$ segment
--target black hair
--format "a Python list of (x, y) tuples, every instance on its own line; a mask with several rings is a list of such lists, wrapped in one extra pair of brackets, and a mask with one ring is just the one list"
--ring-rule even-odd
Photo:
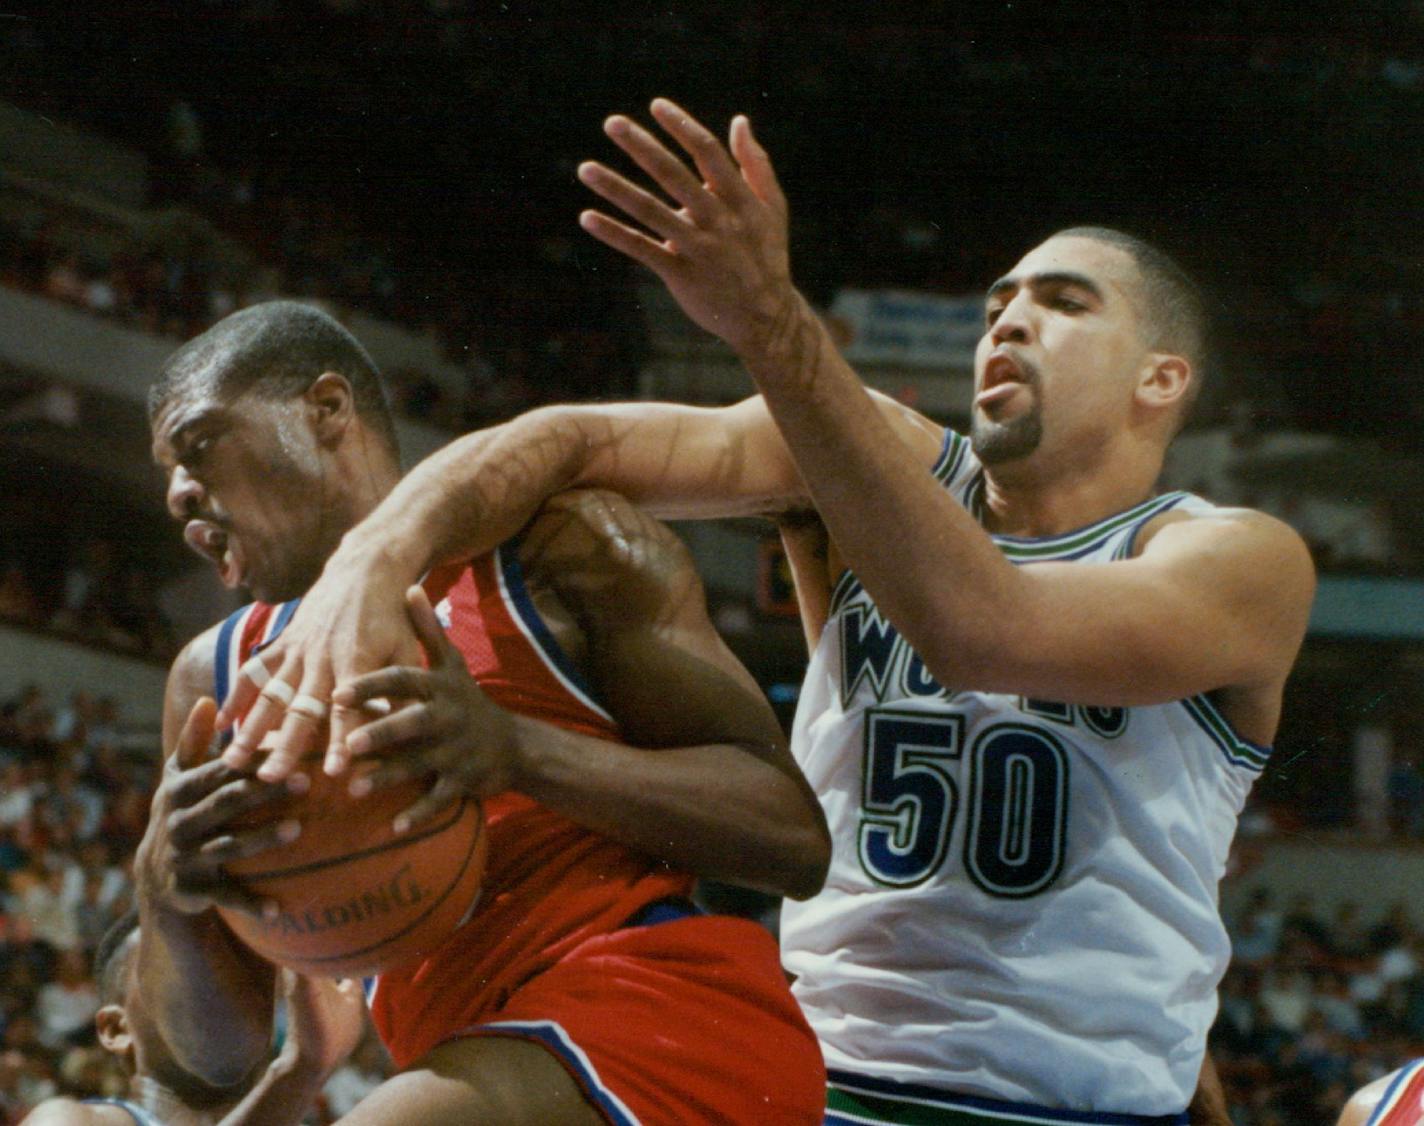
[(101, 1004), (122, 1004), (126, 992), (127, 946), (128, 938), (139, 928), (139, 917), (137, 909), (130, 909), (121, 916), (105, 931), (96, 948), (93, 964), (93, 976), (97, 985)]
[(1200, 288), (1173, 258), (1156, 246), (1136, 236), (1113, 228), (1093, 226), (1077, 226), (1058, 231), (1053, 237), (1073, 237), (1093, 240), (1122, 250), (1133, 260), (1142, 279), (1150, 334), (1149, 347), (1182, 356), (1191, 364), (1193, 374), (1186, 398), (1178, 417), (1178, 430), (1187, 420), (1212, 363), (1210, 325), (1205, 298)]
[(252, 390), (274, 399), (300, 396), (323, 372), (337, 372), (350, 383), (358, 416), (380, 437), (393, 455), (399, 450), (386, 388), (371, 356), (355, 337), (331, 316), (302, 302), (281, 300), (258, 304), (231, 314), (172, 353), (148, 391), (149, 422), (199, 378), (212, 379), (214, 392), (228, 399)]

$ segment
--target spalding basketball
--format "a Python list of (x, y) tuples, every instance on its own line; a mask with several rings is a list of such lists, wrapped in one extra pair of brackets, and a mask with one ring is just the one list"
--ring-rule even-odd
[(418, 780), (356, 799), (347, 794), (351, 774), (331, 779), (322, 773), (317, 755), (307, 769), (313, 785), (307, 793), (262, 810), (261, 820), (298, 818), (303, 833), (291, 843), (227, 865), (228, 872), (254, 894), (277, 902), (280, 912), (271, 920), (224, 909), (222, 915), (239, 938), (268, 960), (314, 977), (361, 977), (419, 959), (448, 937), (472, 908), (481, 885), (487, 851), (483, 812), (479, 801), (466, 797), (441, 810), (434, 818), (400, 835), (391, 830), (395, 816), (418, 799), (429, 783)]

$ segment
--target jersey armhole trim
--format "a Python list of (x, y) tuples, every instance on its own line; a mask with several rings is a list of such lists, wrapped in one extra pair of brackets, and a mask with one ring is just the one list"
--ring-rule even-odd
[(1238, 735), (1232, 726), (1219, 712), (1206, 695), (1202, 694), (1180, 701), (1188, 714), (1212, 740), (1230, 763), (1257, 774), (1263, 770), (1272, 752), (1272, 748), (1251, 742)]
[(1397, 1107), (1397, 1099), (1406, 1092), (1410, 1083), (1424, 1073), (1424, 1060), (1416, 1060), (1412, 1064), (1406, 1065), (1387, 1087), (1368, 1120), (1365, 1126), (1383, 1126), (1389, 1116)]
[(494, 564), (500, 588), (515, 620), (547, 667), (565, 689), (601, 718), (616, 727), (616, 722), (606, 708), (601, 705), (589, 684), (548, 628), (529, 594), (518, 555), (519, 536), (496, 548)]

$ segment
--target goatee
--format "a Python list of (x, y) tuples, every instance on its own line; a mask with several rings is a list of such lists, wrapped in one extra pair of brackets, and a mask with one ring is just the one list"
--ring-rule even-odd
[(977, 412), (973, 415), (970, 437), (972, 449), (982, 465), (995, 465), (1029, 456), (1039, 447), (1043, 432), (1041, 414), (1036, 401), (1026, 413), (1002, 423), (990, 421)]

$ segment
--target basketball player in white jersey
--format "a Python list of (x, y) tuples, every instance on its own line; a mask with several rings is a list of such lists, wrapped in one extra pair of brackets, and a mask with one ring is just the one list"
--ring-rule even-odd
[[(792, 748), (825, 807), (836, 845), (825, 891), (783, 913), (783, 956), (832, 1069), (827, 1122), (1028, 1121), (1039, 1123), (1186, 1121), (1229, 951), (1216, 892), (1238, 814), (1276, 731), (1284, 683), (1304, 634), (1315, 581), (1307, 549), (1294, 531), (1267, 516), (1154, 489), (1166, 449), (1197, 392), (1203, 364), (1202, 319), (1191, 283), (1156, 249), (1110, 229), (1069, 229), (1038, 245), (990, 287), (976, 361), (972, 437), (967, 440), (864, 390), (789, 277), (785, 205), (767, 157), (741, 117), (733, 122), (729, 151), (682, 110), (659, 100), (652, 115), (693, 159), (695, 172), (634, 121), (611, 117), (606, 130), (672, 203), (595, 163), (579, 175), (632, 222), (586, 211), (585, 229), (657, 272), (693, 320), (722, 337), (744, 361), (763, 397), (718, 411), (652, 404), (547, 409), (456, 443), (421, 466), (341, 545), (271, 662), (298, 691), (324, 696), (409, 645), (400, 591), (427, 566), (495, 543), (521, 525), (545, 495), (573, 484), (604, 484), (667, 516), (818, 513), (787, 537), (812, 650)], [(265, 772), (279, 778), (305, 747), (290, 719)], [(251, 741), (281, 719), (278, 706), (258, 704), (245, 729)], [(332, 733), (328, 770), (348, 761), (347, 726)]]

